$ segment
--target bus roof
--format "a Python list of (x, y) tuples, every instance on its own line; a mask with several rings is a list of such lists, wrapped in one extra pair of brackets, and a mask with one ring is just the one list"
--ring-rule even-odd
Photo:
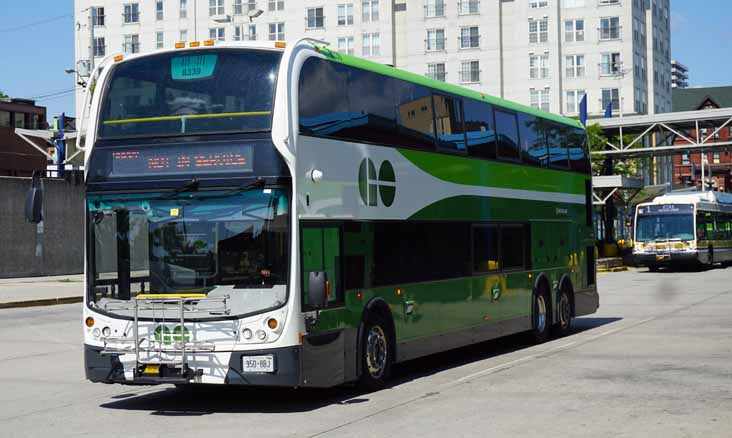
[(583, 125), (577, 120), (533, 108), (463, 87), (436, 80), (420, 75), (332, 50), (324, 46), (314, 44), (314, 47), (319, 53), (336, 62), (414, 83), (457, 95), (483, 101), (511, 110), (529, 114), (577, 128), (584, 129)]
[(655, 198), (652, 202), (646, 204), (661, 204), (684, 203), (694, 204), (699, 202), (703, 202), (732, 205), (732, 194), (712, 191), (700, 192), (690, 192), (671, 192)]

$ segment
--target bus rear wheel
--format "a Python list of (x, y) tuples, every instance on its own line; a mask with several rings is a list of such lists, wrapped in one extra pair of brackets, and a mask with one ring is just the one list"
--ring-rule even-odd
[(532, 336), (535, 343), (542, 343), (548, 340), (550, 336), (550, 311), (549, 302), (550, 304), (549, 294), (545, 287), (540, 287), (533, 296), (532, 317)]
[(392, 335), (386, 320), (382, 316), (375, 314), (371, 314), (366, 317), (363, 323), (364, 327), (361, 343), (361, 373), (359, 384), (362, 388), (368, 391), (372, 391), (383, 389), (391, 373), (393, 361)]
[(648, 268), (649, 271), (652, 272), (659, 272), (659, 266), (655, 265), (649, 265)]
[(557, 321), (554, 327), (554, 336), (561, 337), (568, 335), (572, 328), (573, 320), (572, 303), (570, 295), (571, 293), (568, 287), (563, 287), (557, 302)]

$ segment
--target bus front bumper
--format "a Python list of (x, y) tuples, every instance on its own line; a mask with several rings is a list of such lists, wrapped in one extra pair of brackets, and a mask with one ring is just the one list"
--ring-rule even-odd
[[(120, 355), (116, 354), (101, 354), (103, 348), (85, 345), (84, 355), (86, 379), (93, 382), (141, 385), (202, 383), (260, 386), (282, 386), (293, 387), (300, 386), (300, 346), (245, 351), (221, 352), (206, 354), (191, 354), (192, 358), (186, 361), (186, 370), (162, 367), (158, 374), (143, 374), (135, 371), (137, 364), (133, 354)], [(272, 355), (274, 360), (274, 371), (265, 373), (243, 373), (243, 356), (260, 356), (262, 355)]]
[(695, 251), (690, 251), (688, 252), (676, 252), (654, 253), (638, 253), (634, 254), (636, 264), (642, 266), (669, 266), (674, 264), (693, 263), (698, 260), (698, 253)]

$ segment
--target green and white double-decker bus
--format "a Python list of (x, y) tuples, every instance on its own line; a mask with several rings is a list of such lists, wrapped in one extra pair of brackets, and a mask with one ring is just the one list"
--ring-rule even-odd
[(386, 380), (394, 363), (514, 333), (532, 331), (538, 342), (569, 331), (573, 317), (595, 312), (598, 307), (591, 208), (591, 180), (585, 132), (578, 122), (333, 51), (318, 43), (215, 43), (208, 41), (152, 53), (107, 59), (93, 74), (84, 107), (89, 120), (83, 132), (86, 155), (86, 296), (84, 306), (85, 369), (89, 381), (130, 384), (195, 383), (324, 387), (357, 381), (376, 388)]

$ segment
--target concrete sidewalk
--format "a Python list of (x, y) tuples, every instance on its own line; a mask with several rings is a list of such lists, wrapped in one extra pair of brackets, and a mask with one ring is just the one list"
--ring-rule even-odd
[(81, 302), (83, 298), (83, 274), (61, 276), (0, 279), (0, 309), (20, 307), (24, 307)]

